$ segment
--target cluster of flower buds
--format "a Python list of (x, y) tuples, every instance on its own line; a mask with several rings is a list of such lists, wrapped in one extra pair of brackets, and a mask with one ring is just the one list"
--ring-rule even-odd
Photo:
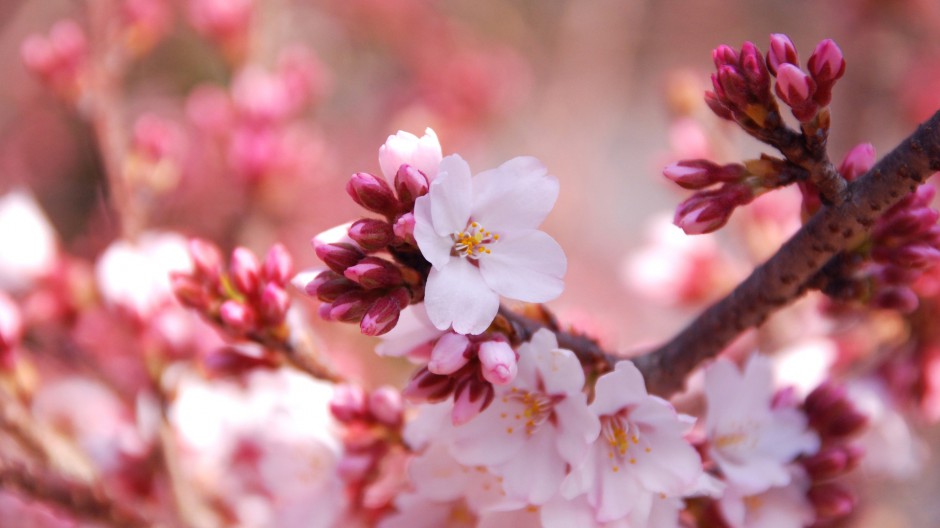
[(856, 467), (864, 454), (861, 448), (850, 443), (868, 425), (868, 418), (857, 409), (841, 386), (826, 382), (816, 388), (806, 397), (803, 408), (809, 420), (810, 427), (816, 431), (821, 441), (820, 449), (813, 455), (801, 457), (800, 462), (813, 482), (807, 494), (816, 511), (817, 523), (831, 522), (846, 516), (854, 509), (856, 500), (851, 491), (844, 485), (835, 480)]
[(171, 278), (174, 293), (181, 303), (196, 310), (209, 319), (217, 322), (231, 335), (240, 338), (248, 337), (254, 340), (283, 342), (289, 336), (285, 320), (290, 304), (290, 297), (285, 289), (293, 274), (293, 262), (287, 250), (280, 244), (273, 245), (262, 262), (248, 249), (239, 246), (232, 252), (227, 272), (222, 268), (222, 257), (218, 247), (202, 239), (192, 239), (189, 243), (189, 250), (194, 264), (192, 273), (172, 273)]
[[(759, 190), (745, 181), (751, 175), (745, 166), (740, 164), (722, 165), (703, 159), (681, 161), (666, 167), (663, 172), (665, 177), (685, 188), (700, 191), (678, 205), (673, 222), (688, 234), (702, 234), (712, 232), (725, 225), (736, 207), (750, 203), (758, 194)], [(719, 189), (701, 190), (716, 184), (722, 184)]]
[(394, 493), (383, 489), (383, 481), (396, 478), (384, 473), (401, 468), (391, 468), (388, 461), (405, 456), (401, 446), (402, 427), (404, 422), (403, 405), (400, 392), (395, 388), (387, 386), (380, 387), (368, 393), (360, 385), (337, 385), (330, 406), (331, 415), (343, 426), (343, 453), (337, 470), (346, 484), (349, 496), (363, 509), (378, 511), (387, 508)]
[[(411, 303), (420, 299), (422, 277), (427, 271), (427, 263), (420, 256), (414, 238), (414, 220), (413, 211), (415, 199), (428, 192), (429, 181), (424, 173), (408, 164), (401, 164), (395, 173), (393, 187), (384, 178), (367, 173), (356, 173), (349, 180), (346, 189), (355, 202), (369, 211), (382, 215), (385, 219), (363, 218), (346, 227), (338, 227), (339, 242), (328, 242), (318, 237), (312, 241), (317, 255), (329, 268), (306, 286), (304, 291), (324, 302), (320, 309), (321, 316), (328, 320), (359, 323), (363, 334), (373, 336), (381, 335), (391, 330), (397, 324), (400, 312)], [(380, 252), (388, 252), (402, 265), (375, 255)]]
[(757, 46), (747, 41), (739, 51), (723, 44), (712, 52), (717, 72), (711, 76), (714, 91), (706, 92), (706, 103), (719, 117), (739, 122), (747, 128), (763, 128), (770, 116), (778, 116), (778, 107), (770, 92), (771, 77), (775, 77), (774, 90), (778, 98), (791, 108), (793, 114), (802, 124), (811, 121), (831, 102), (831, 91), (836, 81), (845, 73), (845, 62), (841, 51), (832, 40), (826, 39), (818, 44), (807, 64), (808, 73), (800, 69), (796, 49), (788, 36), (774, 33), (771, 37), (770, 47), (765, 60)]
[(456, 426), (469, 421), (488, 407), (492, 402), (495, 394), (493, 385), (505, 385), (514, 381), (517, 371), (518, 353), (499, 334), (485, 338), (446, 332), (434, 345), (427, 366), (417, 371), (402, 394), (411, 402), (417, 403), (442, 401), (453, 395), (455, 400), (451, 419)]
[(84, 30), (74, 20), (66, 19), (56, 23), (47, 36), (39, 35), (31, 35), (22, 43), (20, 51), (22, 59), (26, 67), (35, 74), (47, 85), (59, 95), (69, 100), (73, 100), (77, 98), (81, 89), (83, 75), (88, 56), (88, 46)]

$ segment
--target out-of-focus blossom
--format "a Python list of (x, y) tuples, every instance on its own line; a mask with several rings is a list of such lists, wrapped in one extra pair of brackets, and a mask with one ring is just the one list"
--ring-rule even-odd
[(862, 467), (868, 471), (899, 479), (911, 478), (923, 470), (927, 455), (927, 450), (922, 440), (916, 437), (903, 416), (892, 402), (893, 398), (880, 381), (873, 379), (864, 379), (851, 383), (847, 386), (848, 396), (861, 412), (868, 416), (868, 427), (857, 437), (856, 442), (865, 452), (871, 454), (862, 458)]
[(775, 385), (794, 388), (799, 398), (804, 398), (814, 389), (829, 377), (830, 371), (838, 356), (838, 346), (833, 340), (822, 338), (817, 338), (800, 341), (776, 353), (773, 357)]
[(62, 96), (71, 100), (78, 96), (81, 85), (83, 72), (88, 56), (88, 45), (84, 30), (74, 20), (66, 19), (58, 22), (54, 25), (47, 36), (39, 35), (31, 35), (21, 44), (20, 53), (25, 66), (36, 74), (52, 89)]
[(418, 199), (415, 205), (415, 238), (424, 256), (433, 266), (426, 285), (425, 302), (429, 318), (440, 329), (451, 327), (458, 333), (479, 334), (487, 328), (497, 313), (500, 295), (527, 302), (545, 302), (558, 296), (563, 288), (563, 278), (567, 265), (564, 253), (555, 240), (537, 229), (553, 206), (558, 194), (558, 183), (535, 158), (515, 158), (494, 169), (472, 176), (468, 165), (461, 157), (453, 155), (443, 159), (438, 176), (427, 195)]
[(578, 360), (571, 351), (559, 348), (554, 333), (543, 329), (535, 333), (530, 341), (519, 348), (518, 374), (512, 385), (497, 387), (493, 403), (476, 418), (456, 428), (453, 455), (464, 465), (484, 465), (501, 478), (507, 495), (534, 504), (544, 503), (557, 492), (569, 466), (576, 466), (587, 453), (587, 447), (598, 437), (600, 426), (598, 418), (589, 411), (583, 392), (584, 373)]
[(427, 128), (423, 136), (419, 138), (413, 134), (403, 131), (399, 131), (394, 135), (390, 135), (379, 151), (379, 162), (383, 174), (389, 181), (394, 178), (402, 165), (406, 164), (420, 170), (432, 182), (436, 178), (442, 158), (442, 150), (436, 134), (431, 128)]
[(786, 465), (801, 454), (813, 454), (819, 447), (819, 438), (807, 428), (807, 417), (793, 407), (773, 405), (774, 392), (772, 366), (768, 358), (755, 354), (748, 360), (743, 373), (727, 359), (719, 359), (705, 370), (705, 391), (707, 402), (706, 431), (708, 438), (708, 453), (718, 465), (726, 479), (745, 494), (757, 494), (773, 487), (788, 485), (791, 477)]
[(16, 303), (0, 289), (0, 365), (6, 367), (6, 360), (8, 352), (17, 346), (22, 335), (23, 329), (23, 325), (22, 316)]
[(600, 418), (601, 434), (589, 449), (589, 453), (582, 464), (575, 466), (562, 485), (562, 495), (569, 499), (584, 494), (588, 502), (596, 511), (596, 519), (601, 522), (610, 522), (630, 516), (642, 526), (647, 523), (654, 496), (678, 497), (692, 489), (702, 473), (701, 457), (683, 437), (691, 424), (680, 416), (668, 402), (647, 393), (642, 375), (631, 361), (620, 361), (613, 372), (601, 376), (595, 386), (595, 397), (589, 409)]
[(816, 518), (813, 505), (807, 498), (809, 480), (794, 467), (790, 483), (784, 486), (774, 487), (757, 494), (746, 494), (733, 485), (728, 487), (719, 501), (719, 508), (730, 528), (801, 528), (812, 525)]
[(57, 237), (51, 225), (30, 193), (24, 190), (14, 190), (0, 197), (0, 247), (5, 248), (0, 254), (0, 288), (13, 292), (23, 292), (32, 287), (36, 280), (51, 273), (57, 262)]
[(172, 233), (148, 232), (140, 235), (135, 242), (119, 240), (111, 244), (99, 258), (95, 272), (101, 295), (109, 305), (121, 308), (138, 317), (146, 318), (174, 301), (170, 280), (170, 272), (190, 273), (193, 266), (184, 237)]
[(414, 360), (427, 360), (431, 350), (427, 345), (435, 341), (443, 332), (435, 327), (428, 318), (425, 307), (422, 303), (413, 305), (402, 311), (399, 321), (395, 328), (381, 337), (382, 341), (376, 347), (376, 353), (381, 356), (392, 356), (397, 357), (406, 356)]

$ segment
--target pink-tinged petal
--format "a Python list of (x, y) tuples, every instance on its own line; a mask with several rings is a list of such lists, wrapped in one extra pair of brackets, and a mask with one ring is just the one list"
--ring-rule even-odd
[(409, 164), (424, 173), (431, 180), (435, 179), (442, 156), (442, 152), (440, 144), (436, 135), (432, 129), (427, 128), (424, 135), (420, 138), (408, 132), (400, 131), (394, 135), (390, 135), (383, 146), (379, 150), (379, 161), (382, 172), (388, 180), (393, 180), (401, 164)]
[[(636, 479), (631, 476), (629, 471), (624, 471), (622, 467), (620, 471), (615, 472), (607, 470), (600, 475), (601, 481), (595, 488), (588, 493), (588, 501), (597, 508), (596, 517), (598, 521), (603, 522), (614, 521), (632, 513), (634, 508), (644, 506), (646, 501), (635, 500), (643, 494), (650, 494), (650, 492), (642, 489)], [(624, 497), (631, 497), (631, 500), (624, 500)]]
[(408, 307), (402, 311), (397, 325), (391, 331), (379, 337), (382, 341), (376, 348), (376, 353), (381, 356), (390, 356), (395, 357), (404, 356), (416, 348), (432, 341), (440, 335), (441, 331), (434, 327), (428, 318), (426, 310), (423, 304), (417, 304)]
[[(583, 369), (578, 359), (570, 350), (555, 348), (546, 348), (551, 343), (558, 343), (554, 335), (548, 329), (541, 329), (534, 335), (532, 341), (533, 345), (531, 353), (535, 359), (539, 375), (544, 386), (543, 392), (552, 395), (578, 393), (583, 389), (585, 379)], [(551, 342), (545, 335), (550, 334)]]
[(594, 518), (594, 509), (587, 503), (586, 499), (582, 498), (571, 500), (565, 500), (561, 497), (557, 497), (548, 502), (540, 508), (541, 521), (543, 528), (555, 528), (588, 527), (597, 525)]
[(436, 374), (447, 375), (454, 373), (466, 364), (470, 360), (465, 354), (470, 344), (468, 339), (465, 335), (450, 333), (445, 333), (437, 342), (432, 350), (430, 360), (427, 366), (429, 371)]
[(467, 484), (467, 478), (466, 469), (455, 460), (448, 451), (446, 444), (442, 443), (432, 443), (422, 454), (414, 458), (409, 465), (408, 470), (411, 481), (420, 495), (436, 501), (446, 501), (458, 499), (463, 495)]
[(539, 303), (549, 301), (560, 295), (564, 288), (563, 277), (567, 268), (567, 261), (563, 250), (555, 240), (543, 232), (534, 231), (510, 233), (491, 246), (492, 253), (487, 254), (479, 259), (480, 270), (489, 286), (498, 293), (506, 297), (526, 302)]
[(441, 162), (440, 171), (436, 180), (430, 185), (429, 192), (430, 210), (433, 229), (442, 237), (447, 237), (456, 232), (461, 232), (466, 228), (470, 217), (473, 195), (473, 186), (469, 165), (459, 155), (452, 155), (447, 157)]
[(517, 362), (516, 353), (508, 343), (503, 341), (488, 341), (481, 344), (478, 349), (478, 354), (481, 364), (482, 375), (486, 380), (494, 385), (504, 385), (512, 382), (517, 374)]
[(475, 193), (471, 215), (487, 229), (496, 232), (493, 228), (504, 229), (533, 229), (539, 226), (551, 210), (558, 196), (559, 184), (557, 179), (547, 174), (547, 170), (537, 159), (530, 157), (518, 157), (504, 163), (497, 168), (483, 172), (475, 176), (473, 185)]
[(492, 404), (483, 412), (472, 420), (455, 428), (452, 452), (455, 458), (461, 463), (468, 466), (480, 465), (493, 466), (504, 463), (522, 451), (528, 444), (530, 437), (524, 427), (514, 427), (515, 423), (510, 417), (525, 412), (524, 405), (517, 400), (501, 397), (498, 393)]
[(617, 363), (615, 370), (601, 376), (596, 383), (594, 399), (590, 406), (591, 410), (598, 416), (611, 415), (630, 405), (635, 405), (647, 398), (648, 395), (642, 375), (631, 361), (624, 360)]
[(556, 494), (566, 474), (566, 463), (555, 448), (554, 438), (558, 431), (551, 427), (542, 427), (529, 438), (522, 450), (498, 468), (498, 473), (503, 479), (503, 490), (511, 497), (519, 498), (531, 504), (542, 504)]
[(486, 330), (496, 316), (499, 305), (499, 296), (486, 285), (477, 268), (464, 259), (454, 259), (441, 269), (433, 268), (429, 275), (425, 292), (425, 304), (429, 319), (438, 329), (445, 330), (452, 325), (455, 332), (463, 334), (479, 334)]
[(423, 256), (436, 268), (443, 268), (451, 258), (451, 253), (454, 243), (450, 236), (442, 236), (437, 233), (434, 228), (431, 211), (432, 207), (430, 196), (426, 195), (416, 199), (414, 210), (414, 226), (413, 235)]
[(600, 431), (600, 421), (588, 408), (585, 402), (585, 397), (581, 394), (573, 394), (557, 403), (554, 410), (557, 420), (561, 427), (556, 439), (556, 445), (559, 452), (566, 461), (573, 466), (578, 464), (588, 453), (587, 447), (598, 438)]

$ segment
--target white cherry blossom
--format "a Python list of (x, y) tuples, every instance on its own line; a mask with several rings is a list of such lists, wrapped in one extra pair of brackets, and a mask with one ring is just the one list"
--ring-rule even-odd
[(392, 181), (402, 164), (408, 164), (424, 173), (429, 181), (433, 181), (437, 175), (439, 165), (442, 159), (442, 149), (435, 132), (430, 128), (426, 128), (424, 135), (419, 138), (415, 135), (404, 131), (399, 131), (394, 135), (390, 135), (379, 151), (379, 161), (383, 176)]
[(414, 236), (423, 255), (433, 266), (427, 281), (425, 299), (428, 316), (436, 327), (443, 330), (453, 326), (454, 331), (464, 334), (477, 334), (486, 330), (498, 311), (499, 296), (534, 303), (545, 302), (558, 296), (563, 289), (563, 279), (567, 266), (566, 256), (556, 241), (537, 229), (552, 208), (558, 195), (558, 183), (535, 158), (517, 157), (496, 168), (472, 176), (468, 164), (456, 154), (442, 160), (437, 178), (430, 187), (428, 194), (417, 199), (414, 212), (415, 224)]

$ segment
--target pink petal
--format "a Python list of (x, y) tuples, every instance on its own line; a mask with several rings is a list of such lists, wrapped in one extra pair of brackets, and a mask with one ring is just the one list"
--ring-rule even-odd
[(413, 235), (423, 256), (436, 268), (443, 268), (451, 258), (451, 251), (453, 247), (453, 241), (449, 235), (445, 236), (439, 235), (435, 229), (432, 218), (432, 210), (431, 197), (426, 195), (416, 199), (414, 210), (414, 230)]
[(552, 208), (558, 196), (559, 186), (557, 179), (548, 175), (544, 166), (533, 157), (518, 157), (504, 163), (500, 167), (475, 175), (473, 184), (475, 192), (472, 214), (486, 229), (497, 232), (494, 228), (501, 229), (533, 229), (540, 225)]
[(473, 185), (469, 166), (459, 155), (452, 155), (447, 157), (441, 162), (440, 171), (437, 178), (431, 185), (429, 189), (430, 209), (432, 224), (436, 233), (442, 237), (448, 237), (455, 232), (464, 231), (470, 218), (473, 193)]
[(634, 364), (630, 361), (625, 360), (617, 363), (615, 370), (601, 376), (596, 383), (594, 399), (590, 406), (592, 411), (598, 416), (611, 415), (630, 405), (635, 405), (646, 399), (648, 395), (642, 375)]
[(455, 332), (463, 334), (479, 334), (486, 330), (496, 316), (499, 305), (499, 296), (488, 287), (477, 268), (465, 259), (453, 259), (442, 268), (433, 268), (429, 275), (425, 292), (425, 304), (429, 319), (439, 329), (444, 330), (452, 325)]
[(564, 285), (562, 278), (567, 270), (567, 261), (564, 253), (559, 244), (546, 233), (534, 231), (507, 233), (497, 242), (491, 245), (492, 252), (479, 259), (480, 270), (488, 285), (496, 292), (508, 298), (535, 303), (545, 302), (555, 298), (563, 291)]

